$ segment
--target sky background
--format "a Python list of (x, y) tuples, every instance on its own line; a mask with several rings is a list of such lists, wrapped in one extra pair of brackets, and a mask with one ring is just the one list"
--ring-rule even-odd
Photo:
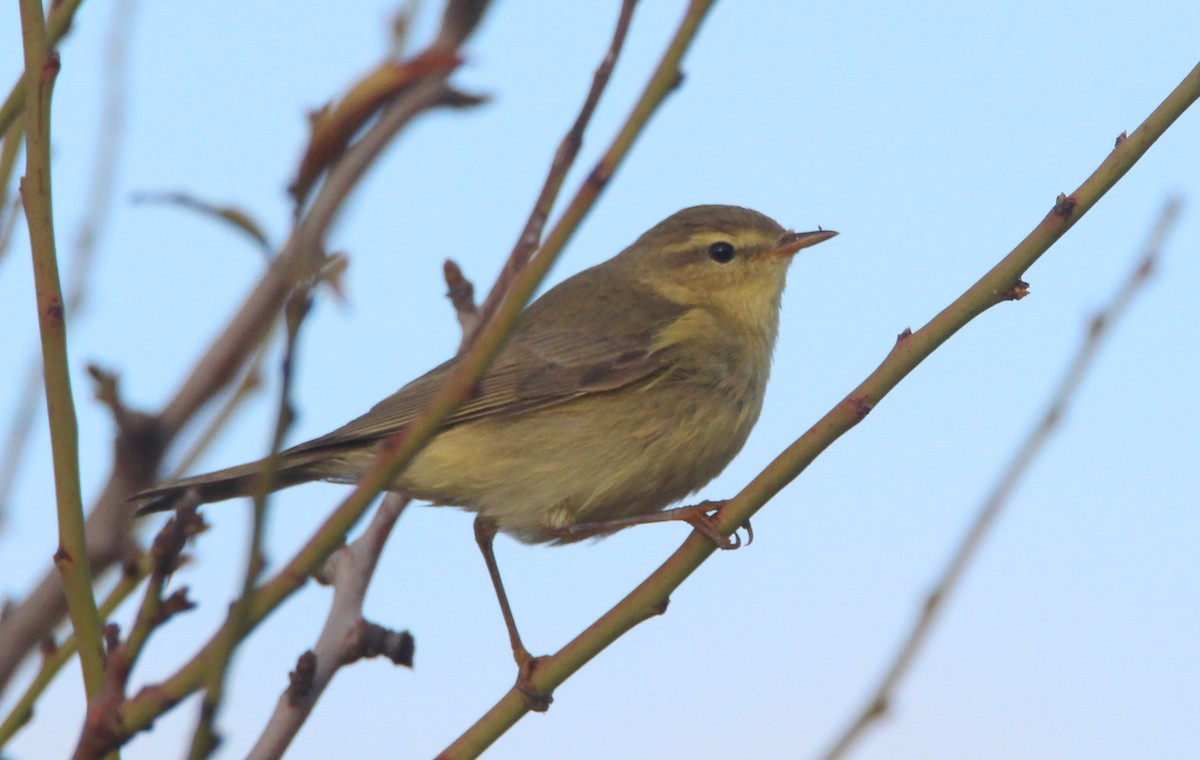
[[(1180, 194), (1187, 204), (1155, 278), (1109, 340), (1062, 428), (1015, 497), (881, 726), (856, 751), (854, 758), (1191, 758), (1200, 756), (1200, 514), (1197, 293), (1200, 288), (1200, 114), (1189, 111), (1099, 205), (1026, 274), (1031, 296), (991, 310), (954, 337), (759, 514), (751, 548), (717, 554), (674, 594), (668, 613), (634, 629), (559, 689), (548, 714), (527, 716), (491, 749), (492, 758), (812, 757), (824, 749), (872, 687), (977, 506), (1047, 400), (1092, 315), (1123, 279), (1166, 198)], [(1121, 130), (1133, 131), (1197, 62), (1200, 6), (1179, 2), (860, 3), (718, 3), (684, 62), (686, 81), (658, 113), (551, 273), (551, 283), (611, 256), (669, 213), (700, 202), (749, 205), (796, 229), (835, 228), (841, 237), (803, 253), (793, 264), (764, 416), (739, 458), (696, 498), (730, 497), (879, 364), (902, 328), (921, 326), (1001, 258), (1106, 156)], [(385, 53), (393, 3), (141, 2), (133, 19), (127, 111), (111, 219), (99, 239), (87, 313), (69, 322), (85, 495), (96, 494), (111, 467), (111, 418), (89, 396), (86, 361), (119, 371), (127, 403), (152, 410), (163, 402), (262, 271), (261, 255), (228, 229), (179, 208), (131, 204), (134, 192), (179, 190), (250, 211), (281, 242), (291, 214), (286, 189), (306, 138), (306, 112), (343, 90)], [(619, 3), (497, 3), (470, 44), (458, 84), (494, 98), (485, 108), (426, 116), (381, 159), (347, 207), (329, 245), (350, 255), (346, 306), (321, 296), (301, 337), (293, 444), (333, 429), (453, 353), (459, 333), (440, 275), (449, 256), (484, 290), (517, 236), (555, 147), (576, 112), (611, 33)], [(416, 635), (416, 670), (364, 661), (338, 674), (288, 756), (434, 756), (509, 689), (516, 669), (466, 513), (414, 507), (398, 523), (366, 603), (370, 619)], [(557, 650), (651, 572), (686, 537), (686, 528), (664, 524), (566, 548), (525, 547), (501, 537), (496, 548), (525, 641), (536, 654)], [(104, 46), (114, 4), (86, 3), (66, 44), (54, 103), (56, 220), (64, 260), (83, 216), (101, 114)], [(331, 593), (311, 583), (257, 630), (234, 662), (220, 758), (239, 758), (252, 745), (300, 652), (315, 642)], [(214, 631), (241, 581), (249, 510), (230, 502), (206, 510), (213, 529), (193, 546), (197, 562), (174, 577), (201, 606), (155, 635), (134, 676), (138, 685), (167, 676)], [(56, 545), (48, 438), (40, 420), (0, 535), (0, 595), (20, 596), (45, 570)], [(683, 2), (644, 2), (567, 188), (575, 188), (628, 111), (681, 15)], [(0, 424), (7, 426), (25, 365), (38, 342), (23, 220), (0, 274)], [(43, 697), (35, 720), (5, 751), (18, 760), (67, 756), (81, 721), (81, 681), (73, 668)], [(269, 526), (268, 557), (286, 561), (346, 490), (314, 484), (279, 494)], [(272, 392), (261, 394), (201, 462), (205, 471), (259, 457), (268, 446), (279, 371), (271, 358)], [(190, 738), (199, 703), (191, 699), (129, 745), (124, 758), (179, 757)], [(15, 77), (21, 64), (16, 8), (0, 24), (0, 69)], [(432, 27), (440, 4), (427, 1), (416, 42)]]

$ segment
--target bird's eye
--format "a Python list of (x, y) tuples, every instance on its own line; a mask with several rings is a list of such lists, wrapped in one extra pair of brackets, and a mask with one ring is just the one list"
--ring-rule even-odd
[(720, 241), (710, 245), (708, 249), (708, 254), (711, 259), (718, 263), (727, 263), (733, 260), (735, 256), (735, 249), (733, 245), (728, 242)]

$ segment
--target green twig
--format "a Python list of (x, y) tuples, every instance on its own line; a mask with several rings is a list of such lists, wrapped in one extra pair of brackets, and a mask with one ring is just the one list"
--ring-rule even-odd
[[(870, 410), (916, 366), (969, 321), (997, 303), (1024, 295), (1019, 277), (1132, 167), (1167, 128), (1200, 96), (1200, 68), (1199, 64), (1133, 134), (1122, 140), (1098, 168), (1071, 196), (1061, 196), (1042, 222), (998, 264), (917, 333), (903, 332), (890, 354), (868, 378), (787, 449), (719, 511), (717, 526), (727, 536), (747, 522), (763, 505), (802, 472), (828, 446), (863, 419)], [(662, 611), (671, 593), (716, 550), (712, 540), (695, 532), (659, 568), (614, 607), (553, 656), (541, 658), (528, 686), (540, 693), (550, 693), (608, 645), (642, 621)], [(474, 757), (528, 711), (526, 698), (514, 688), (502, 697), (479, 721), (445, 751), (441, 758)]]
[(63, 298), (58, 270), (54, 235), (50, 170), (50, 98), (59, 67), (58, 55), (49, 47), (41, 6), (38, 0), (20, 0), (25, 53), (27, 101), (30, 106), (26, 114), (26, 172), (20, 184), (29, 229), (44, 368), (44, 379), (54, 465), (60, 545), (54, 557), (66, 592), (68, 611), (77, 636), (86, 691), (89, 698), (96, 694), (103, 680), (104, 658), (100, 621), (92, 588), (79, 479), (77, 425), (70, 380)]
[(1165, 238), (1175, 222), (1181, 203), (1172, 199), (1165, 206), (1140, 256), (1116, 294), (1105, 308), (1090, 320), (1086, 335), (1043, 414), (1025, 441), (1017, 450), (954, 552), (939, 579), (925, 599), (914, 622), (892, 661), (867, 701), (821, 757), (825, 760), (835, 760), (844, 756), (870, 725), (887, 713), (896, 690), (918, 655), (947, 599), (958, 586), (966, 570), (1012, 494), (1061, 422), (1083, 379), (1090, 368), (1104, 337), (1110, 332), (1112, 325), (1126, 313), (1133, 298), (1144, 286), (1157, 265)]

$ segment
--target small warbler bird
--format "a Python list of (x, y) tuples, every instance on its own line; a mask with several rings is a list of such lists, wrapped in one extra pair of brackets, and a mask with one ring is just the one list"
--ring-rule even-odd
[[(391, 489), (435, 504), (461, 507), (477, 514), (476, 533), (500, 598), (517, 659), (523, 669), (530, 659), (516, 633), (490, 549), (497, 529), (526, 542), (567, 542), (611, 532), (634, 523), (684, 519), (728, 549), (728, 539), (712, 529), (705, 506), (660, 511), (697, 490), (721, 472), (743, 446), (760, 413), (777, 333), (781, 296), (793, 253), (837, 235), (831, 231), (792, 233), (761, 213), (733, 206), (705, 205), (682, 210), (652, 228), (617, 256), (565, 280), (534, 301), (523, 314), (511, 338), (478, 383), (476, 393), (445, 420), (440, 430), (396, 479)], [(457, 365), (453, 358), (400, 389), (360, 417), (330, 433), (281, 452), (272, 489), (318, 480), (354, 483), (372, 464), (380, 445), (417, 416)], [(144, 512), (170, 508), (186, 497), (204, 503), (252, 494), (266, 462), (260, 461), (167, 483), (134, 496)]]

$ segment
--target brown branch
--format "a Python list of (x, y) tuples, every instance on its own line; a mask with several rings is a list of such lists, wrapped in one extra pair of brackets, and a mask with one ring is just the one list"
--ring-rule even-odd
[[(224, 348), (232, 360), (237, 354), (228, 348), (247, 345), (247, 329), (263, 329), (264, 325), (246, 313), (253, 302), (259, 315), (256, 294), (264, 291), (286, 297), (289, 290), (280, 290), (285, 274), (299, 283), (320, 277), (325, 267), (319, 243), (345, 197), (397, 131), (418, 115), (434, 107), (471, 105), (479, 100), (458, 94), (440, 74), (404, 90), (403, 96), (387, 106), (359, 140), (352, 145), (329, 171), (311, 203), (297, 223), (292, 236), (272, 265), (250, 300), (213, 346)], [(297, 572), (293, 562), (282, 571), (283, 581), (278, 577), (251, 595), (244, 595), (251, 609), (246, 627), (231, 615), (198, 657), (190, 663), (200, 668), (187, 671), (204, 681), (206, 669), (219, 657), (224, 635), (235, 628), (247, 633), (261, 618), (264, 612), (305, 581), (306, 571)], [(163, 426), (173, 431), (172, 406), (187, 394), (188, 384), (209, 387), (211, 381), (199, 376), (230, 372), (235, 368), (218, 359), (216, 368), (202, 362), (175, 400), (163, 413)], [(175, 703), (165, 690), (150, 688), (126, 704), (126, 711), (132, 706), (152, 703), (160, 713)], [(471, 0), (451, 0), (446, 17), (459, 7), (482, 8), (480, 4)], [(471, 30), (467, 27), (450, 35), (440, 34), (439, 41), (460, 39)], [(129, 729), (123, 728), (119, 736), (110, 737), (114, 744), (130, 737)], [(309, 252), (307, 259), (295, 260), (300, 252)], [(124, 722), (128, 727), (128, 713), (123, 710)], [(279, 591), (287, 588), (287, 592), (279, 597)], [(345, 527), (337, 535), (345, 535)]]
[(178, 613), (192, 609), (194, 605), (187, 597), (186, 586), (164, 598), (163, 591), (170, 576), (181, 566), (186, 543), (207, 528), (193, 505), (180, 508), (163, 526), (153, 541), (148, 555), (149, 579), (134, 622), (126, 639), (109, 647), (104, 682), (99, 692), (90, 703), (81, 738), (74, 754), (75, 760), (98, 760), (105, 756), (107, 747), (120, 724), (120, 709), (125, 697), (129, 676), (152, 633)]
[(887, 714), (899, 686), (922, 649), (947, 600), (957, 588), (968, 567), (1017, 487), (1063, 419), (1098, 350), (1114, 324), (1126, 313), (1131, 302), (1148, 280), (1157, 265), (1164, 242), (1178, 216), (1181, 203), (1174, 199), (1165, 204), (1138, 260), (1109, 304), (1090, 320), (1084, 339), (1040, 419), (1018, 450), (978, 512), (940, 577), (920, 607), (916, 619), (871, 696), (822, 757), (828, 760), (844, 757), (854, 744), (864, 736), (868, 728)]
[[(126, 498), (150, 486), (166, 449), (183, 427), (235, 378), (269, 333), (294, 285), (321, 271), (324, 261), (323, 240), (351, 191), (393, 137), (420, 115), (440, 106), (463, 106), (464, 100), (439, 76), (406, 90), (403, 96), (385, 108), (381, 115), (332, 167), (277, 256), (235, 314), (186, 375), (183, 384), (144, 430), (131, 437), (122, 432), (116, 443), (117, 454), (111, 476), (90, 511), (86, 523), (91, 568), (96, 573), (113, 566), (126, 553), (133, 511)], [(62, 618), (66, 608), (61, 582), (53, 571), (44, 575), (33, 591), (0, 622), (0, 692), (20, 662)], [(456, 0), (450, 7), (476, 7), (476, 0)], [(439, 36), (439, 40), (460, 39), (457, 33)]]
[[(502, 300), (492, 319), (481, 326), (470, 349), (460, 354), (458, 365), (424, 409), (402, 432), (383, 443), (378, 457), (349, 494), (284, 568), (257, 590), (254, 617), (260, 620), (301, 586), (308, 574), (328, 557), (378, 494), (394, 481), (396, 474), (412, 459), (437, 430), (444, 418), (463, 401), (516, 325), (518, 317), (557, 256), (653, 114), (677, 82), (679, 60), (696, 32), (699, 21), (711, 3), (695, 2), (646, 89), (603, 157), (591, 172), (539, 251), (513, 282), (507, 298)], [(197, 687), (215, 646), (216, 637), (164, 683), (147, 689), (125, 705), (125, 730), (129, 733), (144, 730), (156, 716)]]

